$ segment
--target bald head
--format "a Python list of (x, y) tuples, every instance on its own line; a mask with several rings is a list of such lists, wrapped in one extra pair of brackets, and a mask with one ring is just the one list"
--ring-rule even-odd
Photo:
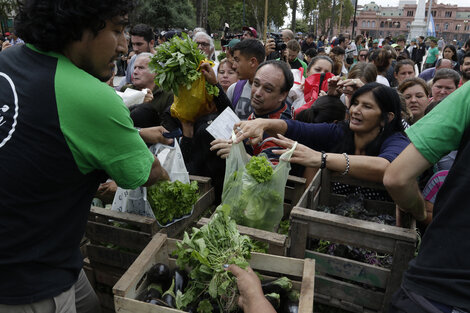
[(289, 29), (285, 29), (281, 31), (282, 39), (285, 43), (286, 43), (291, 40), (294, 39), (294, 33)]
[(451, 60), (447, 59), (441, 59), (440, 62), (436, 68), (436, 70), (444, 68), (453, 69), (452, 62)]

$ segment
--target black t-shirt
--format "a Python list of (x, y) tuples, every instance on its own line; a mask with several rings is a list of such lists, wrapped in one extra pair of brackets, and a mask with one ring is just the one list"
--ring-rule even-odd
[(9, 48), (0, 54), (0, 304), (27, 304), (56, 296), (68, 289), (75, 283), (82, 266), (82, 257), (78, 246), (84, 232), (92, 198), (100, 182), (106, 180), (105, 172), (124, 188), (136, 188), (147, 180), (154, 158), (134, 128), (127, 109), (113, 89), (76, 66), (64, 56), (56, 53), (43, 53), (28, 44)]
[(470, 128), (467, 128), (462, 138), (457, 157), (445, 181), (437, 195), (434, 207), (435, 215), (423, 238), (418, 256), (410, 262), (408, 271), (405, 273), (403, 283), (404, 287), (433, 300), (470, 311), (470, 216), (469, 207), (470, 173), (469, 169), (470, 155)]
[(309, 45), (305, 39), (302, 43), (301, 48), (302, 53), (305, 53), (308, 49), (313, 48), (317, 49), (315, 42), (312, 41), (311, 45), (310, 43)]

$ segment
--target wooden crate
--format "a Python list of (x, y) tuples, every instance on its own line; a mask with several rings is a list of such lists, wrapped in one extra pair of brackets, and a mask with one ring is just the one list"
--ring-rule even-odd
[[(414, 256), (417, 235), (412, 223), (406, 228), (384, 225), (317, 211), (318, 205), (336, 206), (345, 196), (331, 194), (331, 183), (336, 181), (354, 185), (359, 185), (383, 190), (383, 185), (358, 180), (334, 174), (327, 170), (322, 172), (320, 177), (315, 177), (295, 208), (291, 211), (291, 223), (289, 235), (289, 256), (299, 258), (307, 257), (315, 259), (317, 267), (315, 298), (318, 302), (337, 307), (354, 312), (386, 312), (392, 295), (399, 287), (402, 279), (403, 272), (407, 269), (408, 263)], [(321, 239), (388, 254), (393, 256), (393, 261), (391, 269), (386, 269), (364, 263), (307, 250), (306, 249), (309, 238)], [(365, 204), (366, 209), (395, 215), (395, 204), (390, 202), (367, 200)]]
[[(159, 226), (155, 219), (133, 214), (118, 212), (96, 207), (91, 208), (85, 235), (90, 242), (86, 247), (87, 258), (85, 264), (88, 268), (89, 275), (93, 276), (94, 286), (104, 308), (114, 309), (111, 289), (114, 285), (136, 259), (141, 251), (145, 248), (155, 234), (159, 232), (165, 233), (172, 237), (176, 237), (182, 233), (201, 217), (213, 204), (215, 200), (215, 194), (209, 177), (190, 176), (190, 179), (198, 182), (200, 195), (191, 216), (165, 228)], [(122, 222), (127, 224), (130, 228), (114, 227), (113, 222)]]
[[(168, 238), (165, 234), (158, 233), (152, 240), (128, 270), (116, 284), (113, 289), (115, 307), (117, 312), (128, 313), (144, 313), (182, 312), (182, 311), (151, 304), (136, 300), (139, 294), (147, 288), (146, 273), (155, 263), (163, 263), (167, 265), (171, 268), (175, 268), (175, 259), (171, 258), (171, 253), (175, 250), (177, 240)], [(281, 275), (288, 275), (293, 280), (293, 288), (300, 290), (299, 313), (312, 313), (313, 309), (315, 266), (315, 261), (309, 259), (303, 260), (257, 253), (252, 253), (250, 264), (252, 268), (260, 272), (278, 273)]]
[[(261, 230), (244, 226), (238, 226), (238, 229), (241, 234), (247, 235), (251, 238), (268, 244), (268, 254), (277, 255), (285, 256), (287, 252), (287, 236), (269, 231)], [(287, 219), (292, 209), (300, 200), (304, 193), (306, 179), (289, 175), (285, 189), (284, 206), (284, 217)], [(201, 218), (198, 223), (199, 228), (206, 224), (211, 220), (208, 218)]]

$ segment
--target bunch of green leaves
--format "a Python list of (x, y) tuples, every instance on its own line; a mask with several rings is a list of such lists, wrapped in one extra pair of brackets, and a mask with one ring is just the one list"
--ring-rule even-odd
[[(178, 309), (183, 309), (200, 302), (206, 293), (214, 301), (218, 302), (220, 309), (227, 313), (236, 309), (236, 296), (238, 291), (235, 277), (223, 269), (223, 264), (235, 264), (245, 269), (249, 265), (247, 261), (250, 257), (253, 246), (250, 238), (239, 233), (235, 221), (230, 219), (230, 206), (224, 205), (218, 207), (211, 221), (200, 229), (193, 228), (191, 236), (185, 231), (182, 241), (177, 243), (177, 248), (173, 253), (177, 256), (176, 265), (182, 269), (187, 267), (191, 268), (189, 284), (183, 293), (178, 292), (176, 296), (176, 304)], [(207, 301), (198, 307), (198, 312), (210, 312)]]
[(248, 174), (251, 176), (259, 183), (270, 181), (273, 175), (273, 169), (270, 163), (264, 154), (259, 156), (255, 156), (251, 157), (250, 161), (245, 166)]
[[(155, 54), (152, 58), (149, 64), (149, 68), (153, 70), (156, 74), (155, 81), (156, 85), (167, 91), (172, 91), (177, 97), (179, 88), (185, 88), (190, 89), (192, 84), (201, 77), (202, 73), (198, 71), (201, 61), (205, 60), (206, 56), (198, 49), (197, 44), (188, 37), (186, 33), (182, 33), (183, 39), (177, 36), (172, 37), (170, 40), (158, 46)], [(206, 89), (209, 94), (217, 96), (219, 91), (217, 87), (206, 83)]]
[(163, 225), (190, 213), (194, 204), (197, 202), (199, 196), (198, 191), (198, 185), (196, 181), (194, 181), (189, 184), (185, 184), (179, 181), (170, 182), (168, 181), (161, 181), (147, 188), (147, 198), (158, 222)]
[(242, 183), (242, 178), (243, 174), (235, 170), (225, 182), (222, 198), (223, 204), (228, 203), (231, 207), (231, 216), (237, 223), (237, 224), (264, 230), (273, 231), (273, 226), (267, 217), (283, 203), (283, 198), (278, 192), (274, 190), (268, 185), (260, 184), (248, 187)]

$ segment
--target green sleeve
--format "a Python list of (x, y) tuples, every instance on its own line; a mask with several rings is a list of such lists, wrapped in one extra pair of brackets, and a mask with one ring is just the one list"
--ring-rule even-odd
[(134, 189), (146, 182), (149, 176), (154, 157), (147, 147), (134, 127), (128, 111), (121, 99), (112, 88), (84, 71), (79, 69), (64, 57), (59, 57), (55, 79), (56, 91), (56, 100), (61, 130), (72, 153), (79, 170), (84, 174), (97, 170), (104, 170), (120, 187)]
[(406, 131), (406, 133), (411, 141), (420, 152), (430, 163), (434, 164), (445, 155), (454, 150), (458, 149), (462, 136), (466, 129), (470, 124), (470, 107), (468, 104), (468, 94), (470, 91), (470, 84), (466, 84), (459, 88), (441, 102), (429, 113)]

